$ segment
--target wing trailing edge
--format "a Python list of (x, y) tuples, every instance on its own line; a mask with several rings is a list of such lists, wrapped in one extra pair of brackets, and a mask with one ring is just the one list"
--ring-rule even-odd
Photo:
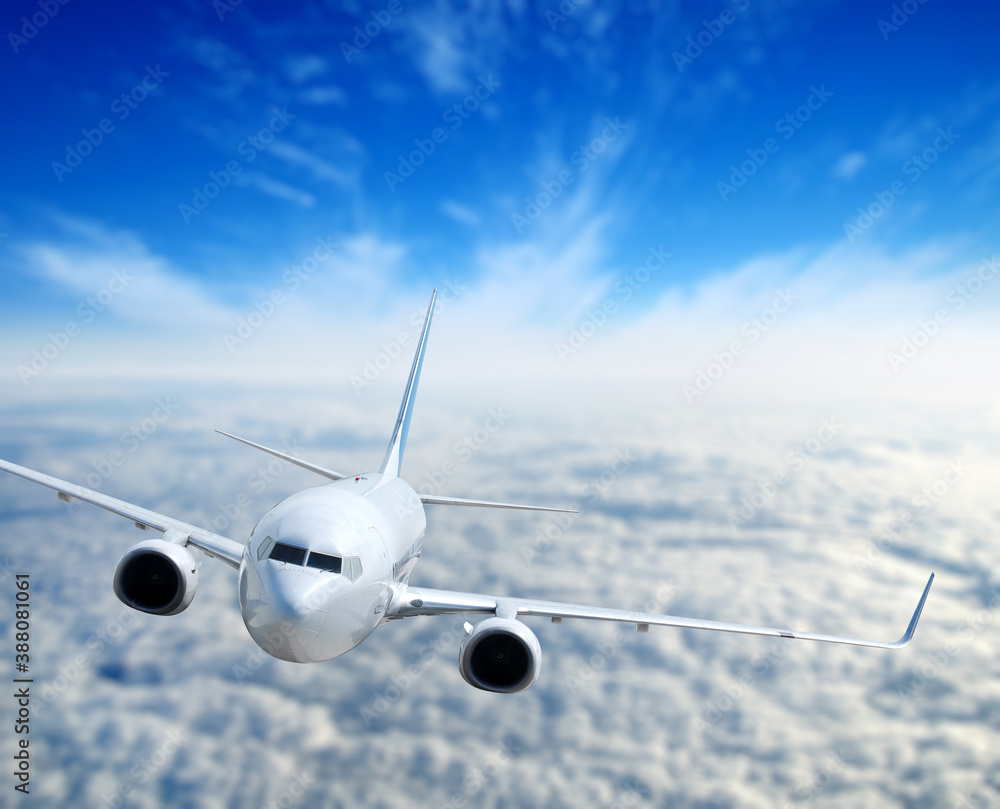
[(876, 641), (815, 633), (797, 632), (775, 628), (744, 625), (658, 614), (519, 598), (510, 598), (409, 586), (401, 587), (396, 593), (387, 615), (391, 619), (425, 615), (462, 614), (468, 613), (495, 614), (501, 605), (511, 607), (517, 616), (546, 616), (557, 622), (564, 618), (599, 620), (635, 624), (638, 631), (645, 631), (651, 625), (708, 630), (889, 649), (898, 649), (906, 646), (913, 637), (935, 576), (931, 573), (916, 608), (902, 637), (897, 641)]
[(244, 545), (231, 539), (153, 511), (104, 494), (4, 460), (0, 460), (0, 470), (18, 476), (56, 491), (60, 500), (67, 503), (77, 499), (91, 504), (132, 520), (139, 529), (153, 528), (166, 534), (173, 532), (170, 537), (184, 537), (180, 544), (193, 545), (212, 557), (217, 558), (232, 567), (239, 568)]

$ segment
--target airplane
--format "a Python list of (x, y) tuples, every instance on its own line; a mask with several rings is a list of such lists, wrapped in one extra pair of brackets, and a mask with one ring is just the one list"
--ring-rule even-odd
[(410, 584), (410, 577), (421, 554), (426, 526), (424, 507), (430, 505), (575, 512), (567, 509), (419, 494), (399, 477), (437, 293), (433, 290), (391, 439), (379, 470), (346, 475), (228, 433), (224, 435), (330, 480), (327, 484), (291, 495), (262, 516), (243, 543), (90, 489), (0, 459), (0, 469), (55, 490), (60, 501), (82, 500), (130, 519), (141, 529), (155, 529), (161, 536), (140, 542), (124, 552), (114, 571), (113, 589), (120, 600), (133, 609), (154, 615), (176, 615), (192, 604), (199, 577), (192, 547), (238, 570), (238, 597), (243, 620), (252, 639), (269, 655), (288, 662), (311, 663), (335, 659), (356, 647), (383, 623), (417, 616), (462, 615), (490, 616), (475, 624), (465, 623), (466, 633), (458, 650), (461, 677), (477, 689), (510, 694), (528, 689), (540, 676), (542, 656), (539, 641), (521, 618), (539, 615), (559, 624), (566, 617), (633, 624), (640, 633), (655, 625), (892, 649), (904, 648), (913, 636), (934, 579), (932, 572), (903, 636), (893, 643), (583, 605), (434, 589)]

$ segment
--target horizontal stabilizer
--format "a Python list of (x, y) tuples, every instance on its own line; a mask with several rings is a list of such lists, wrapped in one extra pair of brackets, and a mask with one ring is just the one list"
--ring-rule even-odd
[(430, 495), (420, 495), (421, 502), (426, 505), (444, 505), (474, 507), (495, 508), (538, 511), (568, 513), (579, 513), (579, 509), (569, 509), (495, 502)]
[(272, 455), (283, 460), (333, 480), (338, 480), (346, 478), (348, 476), (305, 461), (294, 457), (290, 455), (233, 435), (217, 429), (216, 432), (223, 435)]

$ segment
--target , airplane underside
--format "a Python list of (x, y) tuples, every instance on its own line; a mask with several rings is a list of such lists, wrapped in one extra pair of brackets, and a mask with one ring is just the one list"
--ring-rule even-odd
[(378, 470), (348, 476), (233, 435), (223, 434), (329, 479), (329, 483), (291, 495), (261, 517), (245, 544), (92, 490), (0, 459), (0, 469), (56, 490), (61, 501), (83, 500), (128, 518), (142, 529), (154, 529), (162, 533), (127, 550), (116, 567), (113, 584), (116, 595), (130, 608), (156, 615), (175, 615), (190, 606), (199, 577), (191, 546), (238, 570), (238, 597), (243, 620), (251, 637), (264, 651), (281, 660), (308, 663), (333, 659), (355, 648), (383, 622), (418, 616), (462, 614), (491, 616), (474, 625), (469, 623), (459, 653), (460, 674), (469, 684), (484, 690), (507, 693), (528, 689), (539, 677), (542, 654), (537, 638), (520, 617), (544, 616), (557, 623), (567, 617), (634, 624), (643, 633), (652, 625), (690, 628), (893, 649), (904, 647), (912, 638), (934, 578), (932, 573), (902, 638), (892, 643), (581, 605), (431, 589), (410, 585), (410, 578), (422, 550), (426, 526), (425, 505), (442, 505), (566, 512), (574, 510), (417, 494), (399, 475), (436, 298), (433, 292), (386, 455)]

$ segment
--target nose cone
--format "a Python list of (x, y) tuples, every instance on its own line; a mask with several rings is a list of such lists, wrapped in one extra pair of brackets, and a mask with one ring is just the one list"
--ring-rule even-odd
[(253, 567), (248, 567), (241, 579), (241, 598), (244, 621), (251, 636), (262, 649), (276, 658), (292, 662), (313, 662), (317, 660), (312, 650), (326, 620), (328, 596), (314, 578), (304, 571), (293, 568), (282, 568), (271, 571), (272, 575), (261, 577)]

